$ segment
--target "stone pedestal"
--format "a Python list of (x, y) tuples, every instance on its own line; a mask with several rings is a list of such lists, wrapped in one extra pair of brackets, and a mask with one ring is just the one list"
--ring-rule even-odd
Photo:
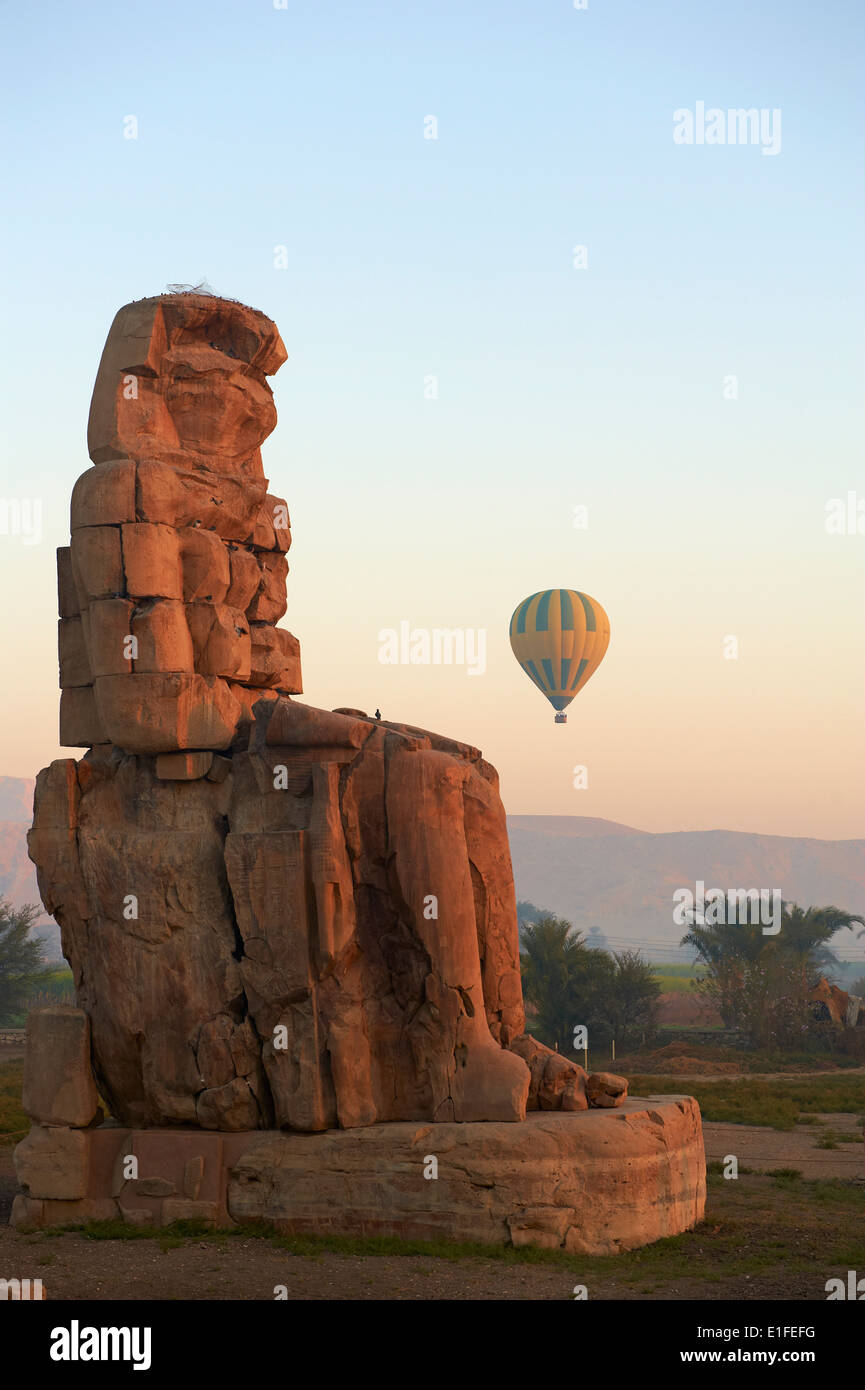
[(181, 1129), (137, 1130), (104, 1127), (80, 1132), (88, 1153), (84, 1197), (58, 1201), (56, 1179), (42, 1193), (42, 1168), (19, 1162), (19, 1177), (29, 1194), (16, 1199), (12, 1220), (19, 1229), (119, 1217), (133, 1224), (167, 1225), (181, 1218), (199, 1218), (216, 1225), (264, 1221), (284, 1233), (394, 1236), (412, 1240), (444, 1240), (563, 1249), (585, 1254), (612, 1254), (690, 1229), (704, 1215), (705, 1163), (699, 1107), (691, 1097), (628, 1098), (619, 1109), (530, 1113), (523, 1123), (459, 1123), (397, 1122), (315, 1134), (256, 1131), (228, 1134)]

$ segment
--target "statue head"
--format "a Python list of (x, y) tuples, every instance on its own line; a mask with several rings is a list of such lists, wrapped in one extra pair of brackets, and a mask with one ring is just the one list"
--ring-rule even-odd
[(126, 305), (116, 314), (105, 345), (92, 397), (88, 430), (88, 448), (94, 464), (119, 459), (157, 458), (173, 466), (261, 478), (260, 445), (276, 425), (276, 410), (266, 377), (279, 369), (287, 355), (275, 324), (266, 315), (239, 303), (196, 291), (158, 296)]

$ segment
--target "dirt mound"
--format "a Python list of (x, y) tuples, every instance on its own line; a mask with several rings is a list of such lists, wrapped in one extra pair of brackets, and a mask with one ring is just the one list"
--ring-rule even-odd
[[(672, 1060), (664, 1066), (657, 1068), (674, 1075), (701, 1075), (707, 1071), (707, 1060), (691, 1056), (682, 1056)], [(723, 1062), (712, 1061), (711, 1066), (714, 1073), (726, 1075), (741, 1075), (742, 1069), (737, 1062)]]
[(727, 1050), (688, 1042), (673, 1042), (652, 1052), (642, 1054), (634, 1061), (642, 1073), (660, 1073), (674, 1075), (699, 1075), (708, 1072), (720, 1075), (741, 1075), (744, 1069), (741, 1060), (729, 1057)]

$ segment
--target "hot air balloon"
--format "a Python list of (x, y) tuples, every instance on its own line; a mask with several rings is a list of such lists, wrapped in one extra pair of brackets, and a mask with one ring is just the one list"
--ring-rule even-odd
[(582, 592), (564, 589), (552, 589), (536, 593), (523, 600), (514, 611), (510, 625), (510, 642), (515, 656), (524, 671), (548, 699), (556, 711), (555, 723), (567, 723), (564, 710), (597, 669), (607, 649), (610, 635), (609, 618), (599, 602)]

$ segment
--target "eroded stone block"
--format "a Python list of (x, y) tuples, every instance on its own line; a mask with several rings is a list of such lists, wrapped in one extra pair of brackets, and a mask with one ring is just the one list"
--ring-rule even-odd
[(183, 597), (186, 604), (202, 600), (217, 604), (224, 602), (230, 585), (229, 553), (224, 543), (215, 532), (199, 527), (184, 527), (179, 532), (183, 577)]
[(131, 598), (163, 598), (183, 600), (183, 582), (178, 533), (172, 526), (134, 523), (122, 527), (122, 549), (126, 593)]
[(71, 545), (71, 558), (73, 574), (80, 606), (85, 607), (94, 599), (122, 596), (125, 588), (124, 572), (121, 555), (121, 527), (105, 525), (95, 525), (81, 528), (73, 533)]
[(95, 700), (94, 688), (89, 686), (64, 688), (61, 693), (59, 724), (59, 743), (65, 747), (82, 747), (87, 748), (106, 741), (106, 737)]
[(71, 556), (71, 547), (58, 547), (56, 554), (57, 560), (58, 594), (58, 609), (60, 618), (70, 618), (78, 616), (80, 612), (80, 604), (74, 579)]
[(62, 1127), (49, 1127), (34, 1125), (27, 1137), (18, 1144), (14, 1152), (14, 1159), (18, 1181), (28, 1195), (40, 1199), (78, 1199), (86, 1196), (88, 1181), (88, 1150), (85, 1131)]
[(80, 476), (73, 489), (71, 503), (71, 528), (73, 532), (82, 527), (116, 525), (135, 520), (135, 498), (136, 476), (134, 464), (130, 460), (116, 458), (89, 469)]
[(82, 618), (90, 663), (94, 678), (118, 675), (131, 675), (133, 667), (131, 654), (134, 649), (131, 639), (133, 635), (132, 616), (135, 605), (128, 599), (116, 598), (93, 601)]
[(132, 632), (137, 640), (137, 649), (133, 662), (134, 673), (162, 673), (193, 674), (195, 668), (193, 647), (184, 604), (176, 600), (154, 599), (137, 603), (132, 614)]
[(59, 679), (61, 688), (91, 686), (93, 677), (90, 666), (81, 617), (60, 619), (58, 625)]
[(90, 1025), (86, 1013), (79, 1008), (53, 1006), (31, 1011), (26, 1021), (27, 1043), (24, 1065), (22, 1103), (26, 1113), (34, 1120), (43, 1125), (85, 1127), (93, 1121), (98, 1107), (98, 1098), (91, 1068)]
[(166, 753), (156, 756), (156, 776), (163, 780), (192, 781), (209, 775), (215, 755), (208, 751)]
[(129, 751), (152, 754), (189, 749), (223, 749), (231, 745), (242, 709), (224, 681), (200, 675), (168, 675), (143, 673), (130, 676), (98, 677), (95, 682), (96, 701), (100, 719), (110, 742)]
[(251, 679), (251, 643), (250, 628), (244, 612), (221, 604), (198, 602), (187, 606), (186, 613), (193, 644), (195, 669), (205, 675), (219, 676), (240, 681)]

